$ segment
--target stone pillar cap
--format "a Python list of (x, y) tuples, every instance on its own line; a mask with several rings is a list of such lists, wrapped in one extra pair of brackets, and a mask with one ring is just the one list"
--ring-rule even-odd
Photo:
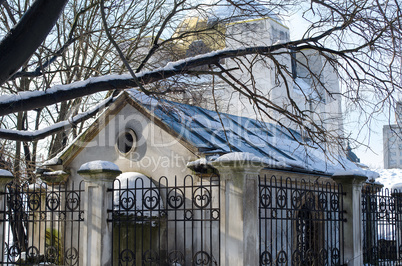
[(9, 171), (8, 170), (0, 169), (0, 178), (9, 178), (13, 179), (14, 178), (13, 174)]
[(10, 183), (14, 178), (13, 174), (9, 171), (8, 170), (0, 169), (0, 192), (4, 192), (6, 184)]
[(362, 171), (361, 171), (357, 169), (352, 169), (354, 170), (344, 171), (339, 171), (335, 172), (332, 176), (333, 179), (336, 180), (348, 183), (361, 183), (365, 182), (368, 178), (363, 169)]
[(93, 161), (83, 164), (77, 172), (82, 176), (83, 176), (85, 180), (89, 180), (108, 181), (113, 181), (116, 177), (122, 173), (117, 165), (111, 162), (107, 161), (106, 161), (96, 160), (98, 161)]
[(83, 164), (78, 171), (79, 174), (87, 172), (96, 173), (96, 172), (100, 173), (105, 172), (121, 172), (118, 166), (112, 162), (106, 161), (97, 160), (95, 161), (88, 162)]
[(402, 194), (402, 183), (396, 183), (398, 184), (394, 184), (391, 188), (392, 191), (396, 191), (398, 194)]

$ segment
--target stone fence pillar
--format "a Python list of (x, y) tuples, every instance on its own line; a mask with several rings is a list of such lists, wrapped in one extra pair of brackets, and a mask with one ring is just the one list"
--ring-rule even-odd
[(0, 247), (2, 247), (2, 250), (0, 250), (0, 261), (4, 261), (7, 259), (2, 256), (4, 256), (5, 238), (5, 234), (4, 230), (8, 230), (9, 229), (4, 227), (4, 222), (6, 218), (6, 212), (5, 214), (6, 208), (6, 184), (10, 183), (14, 178), (11, 172), (10, 172), (6, 170), (0, 169)]
[(230, 153), (219, 158), (210, 164), (219, 170), (221, 187), (221, 265), (228, 266), (255, 265), (259, 265), (259, 233), (258, 226), (259, 222), (258, 207), (259, 202), (258, 197), (259, 174), (262, 168), (268, 165), (260, 158), (248, 153)]
[(367, 177), (362, 175), (352, 174), (345, 173), (345, 174), (340, 173), (333, 175), (333, 178), (336, 182), (341, 184), (346, 195), (343, 197), (343, 205), (345, 213), (343, 217), (347, 220), (344, 224), (344, 239), (343, 243), (344, 255), (344, 259), (348, 266), (359, 266), (363, 265), (362, 230), (362, 188), (363, 184), (367, 179)]
[(112, 225), (107, 222), (107, 209), (112, 209), (112, 201), (113, 197), (112, 193), (107, 193), (107, 189), (113, 187), (113, 182), (117, 176), (121, 173), (117, 165), (110, 162), (100, 161), (93, 161), (82, 165), (77, 172), (84, 178), (85, 184), (84, 215), (84, 224), (82, 240), (83, 246), (83, 254), (80, 258), (80, 265), (92, 265), (101, 266), (112, 265)]

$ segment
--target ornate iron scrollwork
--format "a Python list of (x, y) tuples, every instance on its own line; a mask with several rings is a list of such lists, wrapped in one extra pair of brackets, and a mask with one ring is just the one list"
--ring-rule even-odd
[(197, 252), (196, 252), (193, 258), (193, 265), (210, 265), (211, 263), (211, 257), (207, 252), (203, 251), (199, 251)]
[(75, 247), (71, 247), (65, 251), (65, 264), (71, 266), (77, 265), (79, 257), (79, 255), (78, 251)]
[(148, 210), (153, 210), (159, 206), (160, 201), (160, 197), (159, 193), (157, 189), (147, 189), (144, 193), (142, 198), (144, 207)]
[(54, 191), (48, 193), (46, 197), (46, 205), (49, 210), (54, 211), (60, 206), (60, 199), (59, 194)]
[(135, 193), (131, 190), (129, 189), (125, 189), (119, 196), (119, 204), (122, 209), (126, 211), (129, 210), (130, 210), (135, 206), (136, 202), (136, 197)]
[(133, 251), (129, 249), (124, 249), (124, 250), (120, 252), (119, 257), (119, 262), (122, 263), (133, 263), (131, 264), (135, 265), (136, 259), (135, 255)]
[(272, 257), (271, 253), (267, 252), (269, 251), (264, 251), (260, 256), (260, 264), (263, 265), (272, 265)]
[(36, 192), (35, 192), (28, 194), (28, 206), (29, 210), (34, 211), (38, 210), (40, 208), (41, 200), (40, 194)]
[(204, 186), (200, 186), (196, 188), (193, 193), (193, 202), (196, 207), (202, 209), (207, 207), (211, 201), (211, 194), (209, 190), (205, 187)]
[(185, 263), (185, 258), (183, 252), (182, 252), (178, 250), (173, 250), (169, 252), (168, 257), (168, 261), (169, 265), (171, 265), (175, 263), (180, 263), (178, 264), (184, 265)]
[(183, 191), (179, 188), (173, 188), (172, 190), (171, 188), (167, 196), (167, 202), (170, 207), (174, 209), (178, 209), (179, 208), (183, 205), (185, 200)]
[(78, 193), (74, 191), (72, 191), (68, 193), (66, 199), (66, 209), (70, 211), (74, 211), (78, 209), (80, 205), (80, 197)]

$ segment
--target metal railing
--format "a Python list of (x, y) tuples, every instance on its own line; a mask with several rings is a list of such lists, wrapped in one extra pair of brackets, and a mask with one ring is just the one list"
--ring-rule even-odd
[(164, 176), (155, 181), (142, 177), (115, 181), (114, 188), (108, 191), (113, 194), (113, 209), (109, 209), (109, 221), (113, 226), (113, 265), (220, 265), (220, 209), (219, 178), (215, 177), (201, 178), (188, 175), (182, 179), (176, 177), (172, 183)]
[(260, 177), (259, 190), (260, 256), (260, 265), (342, 265), (344, 251), (342, 246), (343, 240), (343, 197), (342, 186), (331, 182), (320, 183), (298, 179), (270, 177)]
[(67, 186), (63, 183), (52, 185), (41, 184), (27, 185), (18, 185), (11, 183), (6, 186), (5, 192), (1, 193), (1, 216), (0, 221), (2, 225), (3, 235), (1, 243), (4, 247), (1, 251), (0, 264), (5, 265), (35, 265), (41, 263), (50, 263), (54, 265), (79, 265), (80, 236), (79, 232), (80, 228), (80, 224), (83, 220), (83, 212), (81, 208), (82, 191), (81, 183), (76, 186), (72, 183), (71, 185)]
[(363, 254), (364, 262), (370, 265), (399, 265), (402, 261), (402, 245), (401, 241), (402, 217), (402, 192), (394, 190), (382, 189), (378, 186), (372, 185), (368, 185), (363, 188), (362, 195), (362, 210), (363, 214), (362, 218), (363, 226)]

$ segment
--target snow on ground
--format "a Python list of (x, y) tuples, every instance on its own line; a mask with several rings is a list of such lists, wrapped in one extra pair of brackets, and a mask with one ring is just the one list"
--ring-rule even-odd
[(384, 185), (385, 188), (392, 188), (395, 184), (402, 183), (402, 169), (398, 169), (394, 168), (396, 169), (373, 169), (372, 171), (379, 173), (380, 177), (376, 178), (376, 180), (375, 181), (380, 183)]

